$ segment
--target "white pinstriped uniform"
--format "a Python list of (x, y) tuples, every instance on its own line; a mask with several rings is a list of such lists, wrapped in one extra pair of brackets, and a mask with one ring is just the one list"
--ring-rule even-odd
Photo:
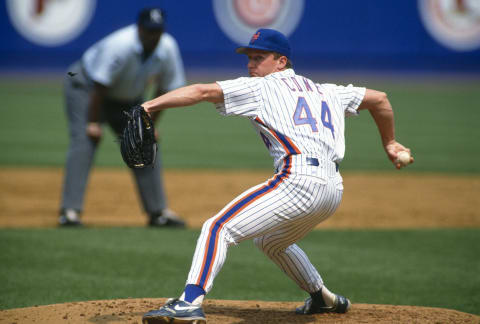
[(253, 238), (256, 245), (284, 271), (301, 288), (308, 292), (318, 291), (323, 285), (322, 279), (303, 251), (295, 244), (318, 224), (334, 213), (340, 203), (343, 191), (342, 179), (336, 165), (343, 159), (345, 150), (344, 131), (344, 120), (346, 115), (355, 115), (365, 93), (365, 88), (358, 88), (351, 85), (346, 87), (329, 84), (318, 84), (289, 69), (263, 77), (241, 78), (233, 80), (218, 82), (224, 93), (224, 103), (215, 106), (222, 115), (240, 115), (249, 118), (269, 149), (277, 173), (269, 180), (245, 191), (204, 224), (197, 245), (187, 283), (199, 285), (208, 293), (212, 286), (214, 278), (224, 263), (228, 246)]

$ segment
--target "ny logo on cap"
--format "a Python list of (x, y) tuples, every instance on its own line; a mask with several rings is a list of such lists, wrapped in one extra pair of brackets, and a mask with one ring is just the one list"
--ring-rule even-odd
[(162, 16), (160, 11), (156, 9), (155, 9), (150, 12), (150, 19), (155, 22), (158, 23), (162, 22)]
[(253, 35), (251, 39), (250, 43), (252, 43), (258, 39), (260, 35), (260, 31), (259, 31)]

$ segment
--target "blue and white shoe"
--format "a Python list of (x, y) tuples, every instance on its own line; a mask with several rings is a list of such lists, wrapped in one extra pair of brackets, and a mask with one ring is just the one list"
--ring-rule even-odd
[(172, 299), (167, 300), (166, 304), (159, 309), (150, 311), (143, 315), (142, 322), (144, 324), (166, 324), (170, 323), (187, 324), (206, 324), (206, 321), (204, 313), (200, 305), (195, 305), (188, 302), (172, 298)]
[(311, 297), (310, 297), (305, 300), (305, 304), (295, 309), (296, 314), (305, 315), (315, 314), (320, 313), (345, 313), (349, 310), (351, 306), (351, 302), (345, 297), (340, 295), (336, 295), (334, 306), (330, 307), (326, 306), (322, 306), (315, 304)]

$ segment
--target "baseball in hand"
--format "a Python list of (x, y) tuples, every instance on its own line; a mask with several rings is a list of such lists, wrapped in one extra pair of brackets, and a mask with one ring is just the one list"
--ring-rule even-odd
[(397, 161), (403, 165), (405, 165), (404, 166), (409, 164), (411, 160), (411, 156), (409, 152), (405, 151), (402, 151), (397, 154)]

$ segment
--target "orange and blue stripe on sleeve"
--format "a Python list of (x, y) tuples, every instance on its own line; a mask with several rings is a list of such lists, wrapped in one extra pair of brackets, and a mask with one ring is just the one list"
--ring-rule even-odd
[(281, 172), (276, 174), (274, 178), (270, 180), (267, 184), (263, 186), (251, 193), (250, 193), (233, 205), (216, 219), (212, 224), (209, 230), (209, 234), (207, 240), (206, 249), (200, 275), (196, 284), (205, 289), (206, 285), (211, 273), (218, 245), (219, 233), (225, 224), (241, 211), (258, 199), (277, 188), (280, 183), (287, 179), (290, 174), (291, 164), (291, 157), (286, 157), (284, 167)]
[(283, 146), (286, 153), (286, 155), (290, 155), (301, 154), (301, 153), (297, 146), (293, 143), (291, 139), (284, 135), (278, 132), (271, 129), (258, 117), (256, 117), (255, 120), (257, 122), (261, 125), (265, 127), (279, 142)]

